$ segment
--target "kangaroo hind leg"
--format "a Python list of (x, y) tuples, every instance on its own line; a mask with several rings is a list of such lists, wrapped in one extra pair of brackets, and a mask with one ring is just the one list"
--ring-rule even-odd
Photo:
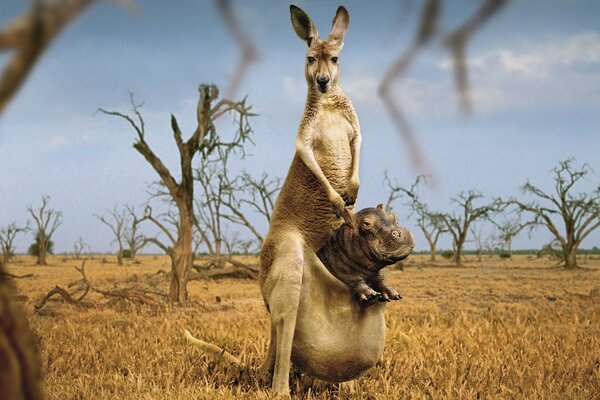
[(291, 355), (301, 291), (304, 259), (303, 254), (303, 240), (299, 237), (291, 234), (279, 243), (281, 244), (270, 268), (269, 274), (263, 286), (263, 292), (268, 303), (271, 317), (272, 333), (275, 337), (273, 343), (275, 352), (272, 388), (274, 394), (289, 395), (289, 373), (291, 365)]

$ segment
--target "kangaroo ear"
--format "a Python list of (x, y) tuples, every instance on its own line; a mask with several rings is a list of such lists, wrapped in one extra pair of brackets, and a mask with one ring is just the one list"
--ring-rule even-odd
[(333, 20), (332, 29), (329, 35), (328, 40), (332, 40), (338, 42), (340, 46), (343, 46), (343, 40), (349, 26), (349, 16), (348, 12), (345, 7), (341, 6), (337, 10), (336, 14)]
[(381, 203), (377, 205), (377, 209), (384, 211), (385, 211), (384, 205)]
[(354, 226), (355, 219), (353, 214), (348, 207), (345, 207), (343, 211), (342, 212), (342, 216), (346, 224), (350, 226)]
[(291, 21), (294, 29), (299, 38), (307, 43), (309, 47), (319, 38), (319, 34), (311, 19), (303, 10), (296, 6), (290, 4)]

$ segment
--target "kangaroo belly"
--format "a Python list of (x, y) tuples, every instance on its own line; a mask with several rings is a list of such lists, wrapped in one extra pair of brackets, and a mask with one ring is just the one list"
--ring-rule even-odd
[(384, 303), (376, 304), (365, 309), (360, 308), (347, 287), (331, 275), (315, 255), (305, 254), (306, 265), (303, 280), (301, 297), (298, 313), (292, 353), (292, 360), (296, 367), (308, 374), (327, 381), (338, 382), (354, 379), (376, 364), (383, 350), (385, 338)]

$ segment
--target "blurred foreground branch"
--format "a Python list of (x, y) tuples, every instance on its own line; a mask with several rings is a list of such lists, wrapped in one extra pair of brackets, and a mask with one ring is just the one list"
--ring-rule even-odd
[(44, 0), (35, 0), (27, 12), (8, 23), (0, 32), (0, 52), (7, 51), (12, 51), (12, 55), (0, 77), (0, 115), (7, 105), (23, 83), (40, 57), (51, 42), (62, 30), (95, 0), (64, 0), (60, 1)]
[[(400, 104), (392, 94), (392, 84), (404, 75), (420, 51), (438, 36), (441, 5), (440, 0), (425, 0), (423, 4), (420, 21), (412, 42), (388, 69), (381, 81), (379, 87), (379, 94), (391, 117), (404, 139), (413, 163), (417, 169), (429, 173), (429, 167), (419, 147), (415, 136)], [(440, 35), (441, 41), (450, 52), (452, 56), (454, 69), (454, 78), (460, 107), (464, 113), (470, 113), (471, 109), (466, 58), (466, 46), (474, 33), (506, 4), (509, 0), (486, 0), (478, 9), (457, 28), (449, 33)]]

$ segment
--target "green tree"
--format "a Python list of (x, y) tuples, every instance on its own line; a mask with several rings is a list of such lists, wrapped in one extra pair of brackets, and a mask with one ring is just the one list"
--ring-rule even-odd
[[(40, 256), (40, 235), (37, 231), (34, 237), (35, 241), (29, 246), (28, 250), (28, 254), (38, 257)], [(45, 243), (46, 254), (53, 254), (54, 248), (54, 242), (48, 238), (46, 238)]]

